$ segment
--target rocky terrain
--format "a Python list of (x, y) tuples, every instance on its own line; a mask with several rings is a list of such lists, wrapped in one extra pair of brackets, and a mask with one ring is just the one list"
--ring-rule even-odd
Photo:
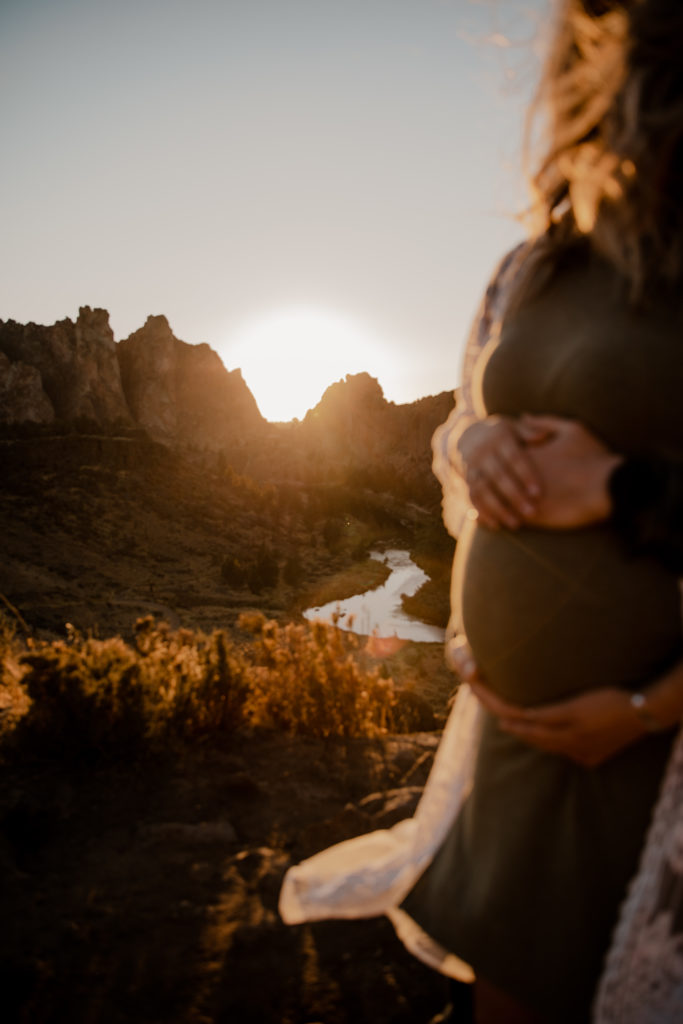
[(278, 889), (287, 866), (332, 843), (392, 823), (412, 812), (433, 756), (439, 734), (421, 733), (382, 740), (328, 741), (272, 736), (235, 737), (223, 750), (176, 751), (147, 763), (121, 764), (74, 777), (36, 766), (8, 780), (16, 810), (5, 817), (0, 850), (0, 895), (7, 923), (0, 936), (3, 1022), (29, 1024), (181, 1024), (359, 1024), (425, 1024), (445, 1001), (445, 981), (405, 952), (385, 919), (285, 927), (277, 914)]

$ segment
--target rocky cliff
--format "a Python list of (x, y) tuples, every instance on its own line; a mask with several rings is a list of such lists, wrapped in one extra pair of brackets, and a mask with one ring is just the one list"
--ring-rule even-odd
[(106, 310), (81, 307), (76, 322), (68, 318), (49, 326), (0, 321), (0, 352), (5, 357), (0, 362), (0, 421), (5, 423), (32, 422), (72, 421), (84, 418), (99, 424), (131, 419), (122, 389), (115, 342)]
[(68, 318), (49, 326), (0, 321), (0, 424), (80, 422), (97, 428), (114, 424), (143, 427), (152, 438), (169, 443), (219, 449), (259, 434), (265, 424), (239, 370), (229, 373), (209, 345), (190, 345), (174, 337), (165, 316), (149, 317), (144, 327), (117, 345), (112, 334), (107, 310), (82, 307), (75, 322)]
[(436, 426), (447, 417), (453, 405), (452, 392), (446, 392), (401, 405), (386, 400), (379, 382), (366, 373), (351, 375), (327, 388), (320, 401), (307, 415), (302, 424), (302, 436), (309, 445), (314, 444), (337, 460), (373, 462), (391, 455), (409, 457), (417, 452), (423, 458), (425, 452), (429, 453), (431, 437)]
[[(453, 392), (446, 392), (401, 405), (387, 401), (377, 380), (365, 373), (347, 376), (328, 388), (321, 399), (300, 424), (293, 424), (286, 443), (292, 453), (289, 458), (296, 458), (299, 472), (304, 477), (314, 472), (325, 478), (388, 491), (404, 498), (438, 498), (438, 487), (431, 471), (431, 438), (437, 425), (445, 420), (453, 406)], [(282, 464), (286, 464), (287, 454), (282, 452)]]
[(216, 449), (262, 432), (265, 423), (239, 369), (228, 373), (217, 354), (207, 344), (191, 345), (176, 339), (165, 316), (150, 316), (143, 327), (118, 345), (118, 354), (123, 388), (133, 419), (156, 439), (172, 439), (186, 443)]

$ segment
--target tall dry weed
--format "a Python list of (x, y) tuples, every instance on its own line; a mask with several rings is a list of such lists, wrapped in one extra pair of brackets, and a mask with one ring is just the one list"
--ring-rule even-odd
[(240, 616), (239, 625), (255, 637), (250, 654), (248, 713), (253, 724), (284, 730), (291, 733), (322, 737), (372, 736), (386, 732), (392, 725), (396, 700), (392, 681), (381, 676), (378, 668), (365, 669), (358, 662), (358, 642), (354, 636), (321, 622), (281, 625), (258, 614), (251, 613)]

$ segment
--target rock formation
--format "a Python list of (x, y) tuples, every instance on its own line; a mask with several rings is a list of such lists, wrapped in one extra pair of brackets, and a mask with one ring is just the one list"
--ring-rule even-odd
[(0, 423), (49, 423), (56, 421), (73, 425), (77, 421), (95, 428), (116, 424), (143, 427), (154, 439), (177, 445), (217, 449), (232, 448), (262, 432), (265, 423), (239, 369), (228, 373), (217, 354), (207, 345), (190, 345), (174, 337), (165, 316), (151, 316), (142, 328), (117, 345), (112, 334), (107, 310), (82, 307), (75, 323), (68, 318), (49, 326), (0, 321)]
[(327, 389), (317, 406), (309, 412), (300, 426), (297, 445), (307, 457), (332, 467), (362, 483), (409, 497), (414, 485), (421, 491), (434, 489), (435, 482), (431, 474), (431, 437), (437, 425), (445, 420), (453, 406), (452, 392), (446, 392), (401, 405), (387, 401), (377, 380), (364, 373), (348, 376)]
[(0, 420), (7, 423), (48, 423), (54, 421), (54, 407), (43, 389), (41, 375), (37, 368), (19, 360), (11, 362), (5, 353), (0, 350)]
[(219, 449), (260, 432), (265, 424), (254, 399), (243, 379), (240, 370), (227, 371), (218, 356), (207, 344), (191, 345), (176, 339), (165, 316), (150, 316), (143, 327), (119, 344), (118, 353), (123, 388), (133, 419), (156, 439)]
[[(106, 310), (81, 307), (75, 324), (69, 317), (50, 326), (0, 321), (0, 350), (11, 365), (5, 376), (11, 373), (14, 382), (9, 393), (0, 393), (0, 421), (13, 423), (25, 421), (48, 422), (53, 418), (69, 422), (83, 417), (98, 424), (130, 419), (122, 389), (115, 344)], [(18, 399), (14, 387), (22, 381), (23, 400)], [(22, 369), (22, 365), (38, 372), (41, 385), (39, 390), (36, 374)]]

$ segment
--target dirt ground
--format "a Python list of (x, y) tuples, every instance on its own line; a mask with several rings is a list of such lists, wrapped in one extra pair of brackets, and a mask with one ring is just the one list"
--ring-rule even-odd
[(278, 891), (287, 866), (336, 841), (379, 827), (411, 814), (432, 761), (438, 733), (420, 733), (381, 740), (328, 741), (247, 734), (230, 739), (230, 749), (169, 754), (136, 764), (105, 765), (59, 777), (36, 761), (5, 779), (5, 839), (0, 856), (5, 927), (0, 936), (2, 1021), (26, 1024), (313, 1024), (421, 1024), (445, 1003), (445, 982), (403, 950), (386, 919), (285, 927), (277, 912)]

